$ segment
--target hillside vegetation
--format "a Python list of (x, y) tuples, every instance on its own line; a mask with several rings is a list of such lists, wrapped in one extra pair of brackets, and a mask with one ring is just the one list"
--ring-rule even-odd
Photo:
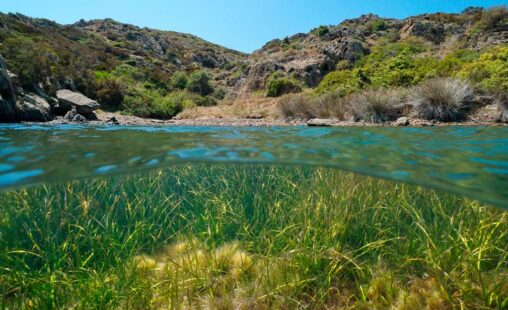
[[(191, 35), (136, 27), (111, 20), (80, 21), (72, 25), (61, 25), (42, 19), (35, 19), (17, 14), (0, 15), (0, 53), (4, 56), (8, 69), (18, 77), (13, 79), (18, 91), (41, 93), (52, 97), (59, 88), (73, 89), (99, 101), (104, 109), (145, 117), (170, 118), (185, 109), (200, 106), (211, 106), (226, 100), (292, 95), (282, 100), (279, 106), (284, 117), (337, 117), (343, 119), (385, 121), (401, 116), (432, 117), (438, 120), (456, 120), (464, 118), (468, 113), (488, 104), (499, 104), (501, 114), (507, 107), (508, 79), (507, 58), (508, 28), (506, 7), (495, 7), (489, 9), (469, 8), (460, 14), (426, 14), (401, 20), (381, 18), (375, 15), (366, 15), (331, 26), (321, 26), (309, 32), (271, 41), (250, 55), (230, 50)], [(429, 109), (436, 111), (454, 111), (453, 115), (415, 112), (415, 103), (422, 107), (428, 100), (417, 97), (426, 80), (447, 81), (443, 87), (433, 88), (438, 95)], [(380, 108), (383, 103), (360, 99), (379, 97), (385, 98), (386, 92), (390, 93), (389, 106)], [(390, 110), (389, 117), (376, 115), (379, 109)], [(462, 94), (455, 93), (462, 88)]]

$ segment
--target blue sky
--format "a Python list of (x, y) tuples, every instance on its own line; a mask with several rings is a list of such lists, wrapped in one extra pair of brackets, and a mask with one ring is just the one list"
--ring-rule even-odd
[(369, 12), (383, 16), (401, 18), (422, 13), (439, 12), (459, 12), (467, 6), (490, 6), (506, 4), (508, 1), (490, 0), (479, 1), (471, 0), (164, 0), (89, 0), (85, 1), (53, 0), (0, 0), (0, 12), (17, 12), (34, 17), (41, 17), (65, 24), (73, 23), (80, 19), (110, 18), (144, 27), (183, 32), (194, 34), (212, 42), (245, 52), (250, 52), (258, 48), (271, 39), (280, 38), (300, 32), (307, 32), (311, 29), (320, 25), (335, 25), (347, 18), (353, 18)]

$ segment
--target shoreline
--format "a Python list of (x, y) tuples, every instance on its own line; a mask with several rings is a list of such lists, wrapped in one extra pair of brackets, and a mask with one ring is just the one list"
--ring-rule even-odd
[(262, 118), (234, 118), (230, 117), (224, 118), (214, 117), (162, 120), (117, 114), (117, 113), (104, 112), (97, 114), (97, 120), (93, 120), (82, 123), (70, 121), (60, 117), (52, 121), (46, 122), (22, 122), (22, 124), (54, 125), (67, 124), (98, 125), (144, 126), (188, 126), (192, 127), (196, 126), (231, 127), (291, 127), (296, 126), (319, 127), (443, 127), (454, 126), (473, 127), (477, 126), (488, 127), (508, 127), (508, 123), (476, 120), (467, 120), (459, 122), (440, 122), (417, 119), (406, 118), (395, 121), (380, 123), (343, 121), (336, 119), (284, 119)]

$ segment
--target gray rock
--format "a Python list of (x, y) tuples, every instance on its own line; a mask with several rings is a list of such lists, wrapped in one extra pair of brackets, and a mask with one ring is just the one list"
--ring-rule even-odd
[(2, 56), (0, 56), (0, 122), (14, 122), (18, 121), (16, 110), (16, 98), (14, 90)]
[(78, 114), (86, 115), (91, 113), (101, 106), (95, 101), (79, 93), (68, 90), (59, 90), (56, 95), (59, 102), (60, 107), (69, 110), (73, 107), (75, 107)]
[(328, 127), (336, 125), (339, 121), (338, 119), (322, 119), (316, 118), (308, 121), (307, 122), (307, 126), (312, 127)]
[(501, 115), (500, 117), (500, 121), (504, 123), (508, 123), (508, 110), (504, 110)]
[(356, 62), (358, 60), (369, 52), (363, 45), (361, 42), (352, 40), (346, 40), (342, 41), (332, 41), (323, 47), (323, 53), (329, 57), (335, 62), (346, 60), (352, 63)]
[(120, 123), (116, 117), (114, 116), (111, 117), (104, 123), (108, 124), (119, 125)]
[(20, 101), (17, 106), (17, 111), (19, 119), (23, 121), (36, 122), (45, 122), (53, 120), (53, 116), (51, 112), (51, 107), (49, 103), (43, 98), (35, 94), (24, 94), (23, 98)]
[(82, 123), (86, 123), (87, 121), (87, 120), (83, 115), (79, 114), (77, 114), (72, 120), (73, 122)]
[(64, 115), (64, 119), (70, 121), (72, 121), (78, 113), (77, 114), (76, 107), (72, 107), (70, 111), (69, 111)]
[(504, 123), (508, 123), (508, 102), (504, 103), (500, 103), (499, 105), (499, 109), (500, 111), (499, 121)]
[(410, 125), (410, 122), (408, 118), (406, 117), (401, 117), (397, 119), (394, 124), (396, 126), (400, 126), (402, 127)]
[(19, 78), (17, 77), (19, 76), (13, 73), (8, 70), (6, 70), (8, 77), (12, 80)]
[(68, 121), (81, 123), (85, 123), (87, 122), (87, 118), (82, 115), (77, 113), (76, 107), (72, 107), (70, 111), (65, 114), (64, 119)]

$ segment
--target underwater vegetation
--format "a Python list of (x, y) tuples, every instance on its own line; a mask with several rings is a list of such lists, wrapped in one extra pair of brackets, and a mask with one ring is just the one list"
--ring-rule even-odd
[(0, 307), (34, 309), (59, 308), (110, 308), (159, 309), (169, 308), (240, 309), (299, 308), (326, 309), (506, 309), (508, 305), (508, 213), (471, 200), (414, 186), (346, 173), (338, 170), (304, 167), (184, 164), (153, 172), (31, 187), (0, 194)]

